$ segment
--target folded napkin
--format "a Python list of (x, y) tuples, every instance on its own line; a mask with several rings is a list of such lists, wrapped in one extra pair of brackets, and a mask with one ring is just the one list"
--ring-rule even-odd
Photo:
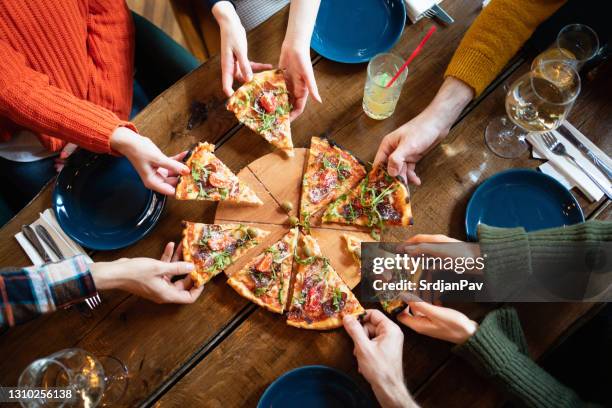
[(431, 8), (436, 4), (440, 3), (441, 0), (405, 0), (406, 6), (406, 10), (408, 18), (410, 19), (412, 23), (415, 23), (422, 18), (425, 12)]
[[(534, 133), (527, 134), (527, 140), (533, 146), (532, 154), (533, 158), (548, 160), (538, 168), (544, 173), (553, 177), (563, 184), (568, 189), (575, 187), (582, 191), (591, 201), (598, 201), (604, 196), (604, 192), (594, 183), (590, 180), (586, 174), (567, 158), (556, 155), (549, 150), (542, 139), (541, 135)], [(612, 183), (607, 178), (584, 154), (557, 131), (552, 131), (556, 138), (565, 145), (567, 152), (572, 156), (594, 176), (603, 186), (608, 186)], [(612, 166), (612, 160), (600, 149), (573, 126), (569, 123), (565, 121), (564, 125), (581, 143), (587, 147), (597, 156), (608, 165)]]
[[(89, 263), (94, 263), (91, 259), (80, 245), (75, 242), (65, 234), (59, 225), (51, 209), (47, 209), (40, 215), (39, 219), (30, 224), (34, 228), (38, 225), (43, 225), (47, 230), (65, 257), (69, 258), (79, 254), (83, 254)], [(14, 236), (24, 250), (34, 265), (42, 265), (44, 262), (35, 249), (20, 231)], [(41, 239), (40, 241), (54, 263), (60, 260), (51, 249)]]

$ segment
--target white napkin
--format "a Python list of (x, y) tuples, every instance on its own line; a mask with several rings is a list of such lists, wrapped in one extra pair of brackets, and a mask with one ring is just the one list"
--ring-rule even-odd
[[(554, 154), (546, 147), (540, 134), (531, 133), (527, 135), (527, 140), (533, 146), (532, 155), (534, 158), (548, 160), (538, 167), (542, 172), (555, 178), (568, 189), (575, 187), (579, 189), (592, 201), (598, 201), (604, 196), (604, 192), (593, 183), (584, 172), (573, 164), (569, 159)], [(558, 140), (564, 144), (568, 153), (572, 156), (594, 176), (603, 186), (610, 186), (611, 182), (607, 178), (584, 154), (558, 132), (553, 130), (553, 133)], [(565, 121), (564, 125), (571, 133), (603, 161), (612, 167), (612, 160), (600, 149), (595, 145), (579, 131), (569, 123)]]
[[(66, 258), (69, 258), (82, 253), (90, 264), (94, 262), (87, 254), (81, 246), (75, 242), (65, 234), (59, 225), (51, 209), (48, 209), (38, 215), (40, 215), (38, 220), (34, 221), (31, 225), (34, 229), (36, 225), (43, 225), (48, 231)], [(34, 248), (21, 232), (15, 235), (16, 240), (24, 250), (34, 265), (41, 265), (45, 263)], [(52, 250), (48, 247), (46, 243), (40, 240), (44, 248), (54, 263), (60, 260)]]
[(406, 6), (406, 10), (408, 18), (410, 19), (412, 23), (415, 23), (422, 18), (424, 13), (431, 8), (436, 4), (439, 4), (441, 0), (405, 0)]

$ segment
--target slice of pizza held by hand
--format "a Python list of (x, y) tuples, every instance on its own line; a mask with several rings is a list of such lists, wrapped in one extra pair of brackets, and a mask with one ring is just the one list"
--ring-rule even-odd
[(323, 221), (329, 223), (339, 223), (381, 228), (385, 226), (406, 226), (412, 224), (412, 214), (408, 189), (405, 183), (399, 178), (391, 177), (382, 166), (375, 166), (355, 190), (341, 196), (327, 208), (323, 216)]
[(270, 143), (284, 152), (290, 157), (294, 156), (289, 117), (292, 108), (289, 102), (288, 92), (282, 70), (278, 69), (255, 73), (252, 80), (239, 87), (228, 100), (227, 109), (235, 114), (237, 119), (242, 123), (261, 136)]
[(270, 233), (265, 230), (240, 224), (208, 224), (188, 222), (184, 222), (182, 245), (184, 261), (194, 263), (195, 269), (189, 274), (197, 287), (206, 283), (242, 256), (246, 251), (259, 243), (259, 241)]
[(234, 288), (240, 295), (265, 308), (272, 312), (282, 314), (285, 308), (290, 282), (295, 249), (298, 236), (298, 228), (293, 228), (281, 239), (247, 264), (243, 269), (233, 274), (228, 280), (228, 284)]
[(292, 326), (306, 329), (325, 330), (342, 327), (342, 318), (347, 315), (361, 316), (365, 311), (355, 296), (330, 264), (329, 259), (323, 256), (316, 240), (312, 236), (306, 235), (302, 239), (302, 259), (296, 256), (295, 260), (298, 264), (293, 291), (293, 295), (288, 315), (287, 323)]
[(365, 167), (350, 153), (331, 143), (326, 138), (312, 137), (306, 169), (303, 177), (300, 216), (301, 221), (308, 225), (311, 217), (340, 196), (351, 191), (366, 174)]
[(262, 205), (263, 203), (251, 189), (244, 183), (220, 160), (214, 154), (214, 145), (205, 142), (197, 145), (192, 149), (186, 158), (185, 164), (191, 169), (190, 175), (181, 175), (176, 188), (175, 198), (181, 200), (225, 201), (255, 205)]

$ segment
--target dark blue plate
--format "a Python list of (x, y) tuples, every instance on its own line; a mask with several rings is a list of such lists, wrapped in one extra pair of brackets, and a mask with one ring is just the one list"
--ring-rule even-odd
[(322, 0), (311, 40), (311, 47), (319, 54), (331, 60), (344, 63), (360, 63), (368, 61), (377, 54), (390, 50), (400, 37), (405, 26), (406, 16), (404, 0)]
[(287, 407), (298, 408), (310, 408), (314, 407), (321, 408), (334, 408), (338, 407), (349, 408), (371, 407), (375, 405), (367, 394), (363, 392), (355, 382), (345, 374), (330, 367), (318, 365), (300, 367), (287, 372), (274, 381), (265, 391), (258, 403), (257, 408)]
[(146, 188), (135, 170), (127, 159), (105, 155), (94, 154), (80, 149), (72, 155), (65, 167), (58, 176), (52, 198), (52, 205), (59, 224), (65, 233), (84, 247), (97, 250), (111, 250), (126, 247), (136, 242), (149, 233), (158, 221), (165, 205), (166, 197)]
[(479, 223), (497, 227), (524, 227), (526, 231), (531, 231), (579, 223), (584, 221), (584, 216), (579, 204), (570, 192), (554, 178), (540, 172), (530, 169), (511, 169), (497, 174), (489, 178), (478, 187), (472, 196), (467, 206), (466, 217), (466, 232), (469, 240), (474, 241), (478, 239), (477, 230)]

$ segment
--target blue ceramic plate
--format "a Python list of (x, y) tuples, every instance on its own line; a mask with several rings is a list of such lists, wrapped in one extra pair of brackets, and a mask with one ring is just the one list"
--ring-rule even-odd
[(584, 216), (582, 210), (574, 197), (565, 187), (552, 177), (537, 171), (529, 169), (511, 169), (497, 174), (489, 178), (478, 187), (472, 196), (467, 206), (466, 217), (466, 232), (469, 240), (476, 241), (478, 224), (483, 224), (499, 227), (524, 227), (526, 231), (531, 231), (579, 223), (584, 221)]
[(259, 408), (285, 407), (300, 408), (310, 408), (314, 407), (321, 408), (334, 408), (338, 407), (349, 408), (371, 407), (375, 405), (367, 394), (363, 392), (355, 382), (343, 373), (330, 367), (319, 365), (304, 366), (287, 372), (274, 381), (266, 390), (262, 396), (257, 406)]
[(344, 63), (360, 63), (368, 61), (377, 54), (390, 50), (400, 37), (405, 26), (406, 16), (404, 0), (322, 0), (311, 40), (311, 47), (319, 54), (331, 60)]
[(58, 176), (52, 198), (52, 205), (59, 224), (65, 233), (84, 247), (97, 250), (110, 250), (126, 247), (136, 242), (149, 233), (158, 221), (164, 207), (166, 197), (149, 190), (144, 186), (135, 170), (127, 159), (104, 155), (98, 155), (80, 149), (72, 155), (65, 167)]

